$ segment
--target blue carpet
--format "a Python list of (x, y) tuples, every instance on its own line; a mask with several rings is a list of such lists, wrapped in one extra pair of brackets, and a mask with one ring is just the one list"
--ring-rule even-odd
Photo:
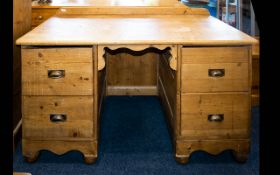
[(72, 175), (120, 175), (124, 174), (135, 175), (150, 175), (154, 174), (167, 175), (193, 175), (197, 174), (202, 175), (254, 175), (259, 174), (259, 107), (252, 108), (252, 134), (251, 151), (248, 161), (243, 164), (236, 163), (228, 150), (216, 156), (200, 151), (193, 153), (188, 164), (184, 165), (177, 164), (173, 157), (172, 147), (170, 138), (162, 109), (157, 97), (149, 97), (143, 96), (131, 97), (125, 96), (123, 97), (107, 97), (105, 105), (105, 109), (102, 115), (101, 126), (101, 137), (99, 153), (99, 158), (95, 164), (89, 165), (83, 163), (83, 156), (78, 152), (72, 151), (60, 156), (58, 156), (48, 151), (42, 151), (37, 161), (33, 163), (28, 163), (24, 162), (21, 152), (21, 145), (19, 145), (15, 151), (13, 165), (14, 171), (21, 172), (29, 172), (33, 175), (57, 175), (61, 174)]

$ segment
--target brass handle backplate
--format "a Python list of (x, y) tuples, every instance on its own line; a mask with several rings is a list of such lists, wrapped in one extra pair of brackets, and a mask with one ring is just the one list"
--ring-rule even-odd
[(42, 20), (43, 18), (43, 16), (39, 15), (41, 16), (37, 16), (38, 21), (39, 20)]
[(50, 114), (50, 118), (51, 122), (57, 123), (60, 122), (65, 122), (67, 117), (67, 115), (65, 114)]
[(65, 70), (48, 70), (48, 78), (57, 79), (65, 77)]
[(208, 120), (211, 122), (222, 122), (224, 119), (224, 114), (209, 114), (208, 116)]
[(213, 77), (223, 77), (225, 74), (225, 69), (209, 69), (208, 72), (208, 76)]

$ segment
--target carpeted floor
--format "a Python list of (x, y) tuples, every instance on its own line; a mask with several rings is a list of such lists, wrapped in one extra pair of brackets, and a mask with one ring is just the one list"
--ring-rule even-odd
[(252, 110), (252, 134), (251, 151), (248, 161), (243, 164), (236, 163), (232, 157), (229, 150), (215, 156), (200, 151), (193, 153), (188, 164), (184, 165), (177, 164), (173, 157), (172, 147), (163, 112), (157, 97), (150, 97), (142, 96), (132, 97), (124, 96), (122, 97), (107, 97), (106, 102), (106, 106), (102, 116), (101, 125), (101, 137), (99, 153), (99, 159), (95, 164), (89, 165), (84, 164), (82, 155), (78, 152), (74, 151), (69, 152), (61, 156), (58, 156), (48, 151), (42, 151), (38, 160), (34, 163), (28, 163), (24, 162), (21, 152), (21, 145), (18, 146), (14, 155), (14, 160), (13, 165), (14, 171), (21, 172), (29, 172), (33, 175), (57, 175), (61, 174), (72, 175), (120, 175), (124, 174), (129, 175), (150, 175), (154, 174), (161, 175), (193, 175), (197, 174), (202, 175), (254, 175), (259, 174), (259, 108), (255, 106)]

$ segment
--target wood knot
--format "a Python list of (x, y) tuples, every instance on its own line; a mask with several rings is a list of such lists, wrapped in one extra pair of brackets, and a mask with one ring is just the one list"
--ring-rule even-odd
[(39, 57), (43, 57), (43, 54), (39, 52), (38, 55)]

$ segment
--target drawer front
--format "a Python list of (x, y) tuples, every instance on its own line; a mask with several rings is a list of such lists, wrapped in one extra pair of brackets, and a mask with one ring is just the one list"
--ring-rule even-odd
[(181, 135), (190, 138), (213, 139), (217, 139), (225, 138), (223, 139), (234, 138), (245, 138), (249, 137), (250, 116), (249, 95), (248, 93), (241, 93), (239, 94), (189, 94), (181, 96)]
[(182, 93), (203, 92), (228, 92), (233, 91), (237, 92), (244, 91), (248, 91), (250, 87), (249, 86), (249, 76), (248, 63), (213, 63), (211, 64), (183, 64), (181, 68), (182, 71), (181, 76), (181, 89)]
[(25, 95), (93, 95), (93, 64), (92, 57), (93, 53), (92, 48), (51, 48), (47, 49), (22, 49), (22, 94)]
[[(54, 139), (63, 138), (92, 138), (94, 134), (93, 126), (96, 120), (93, 117), (94, 112), (93, 109), (93, 96), (62, 96), (58, 97), (54, 96), (23, 96), (22, 108), (23, 118), (23, 134), (24, 138), (32, 137), (34, 139), (39, 139), (56, 138)], [(64, 114), (59, 116), (58, 114)]]
[(39, 25), (43, 22), (45, 21), (52, 16), (55, 15), (58, 9), (57, 8), (47, 9), (38, 9), (32, 8), (32, 19), (31, 23), (32, 27), (35, 27)]
[(194, 48), (190, 47), (185, 47), (183, 48), (182, 49), (182, 64), (193, 64), (200, 63), (198, 64), (209, 63), (247, 63), (249, 59), (249, 47), (198, 47)]

